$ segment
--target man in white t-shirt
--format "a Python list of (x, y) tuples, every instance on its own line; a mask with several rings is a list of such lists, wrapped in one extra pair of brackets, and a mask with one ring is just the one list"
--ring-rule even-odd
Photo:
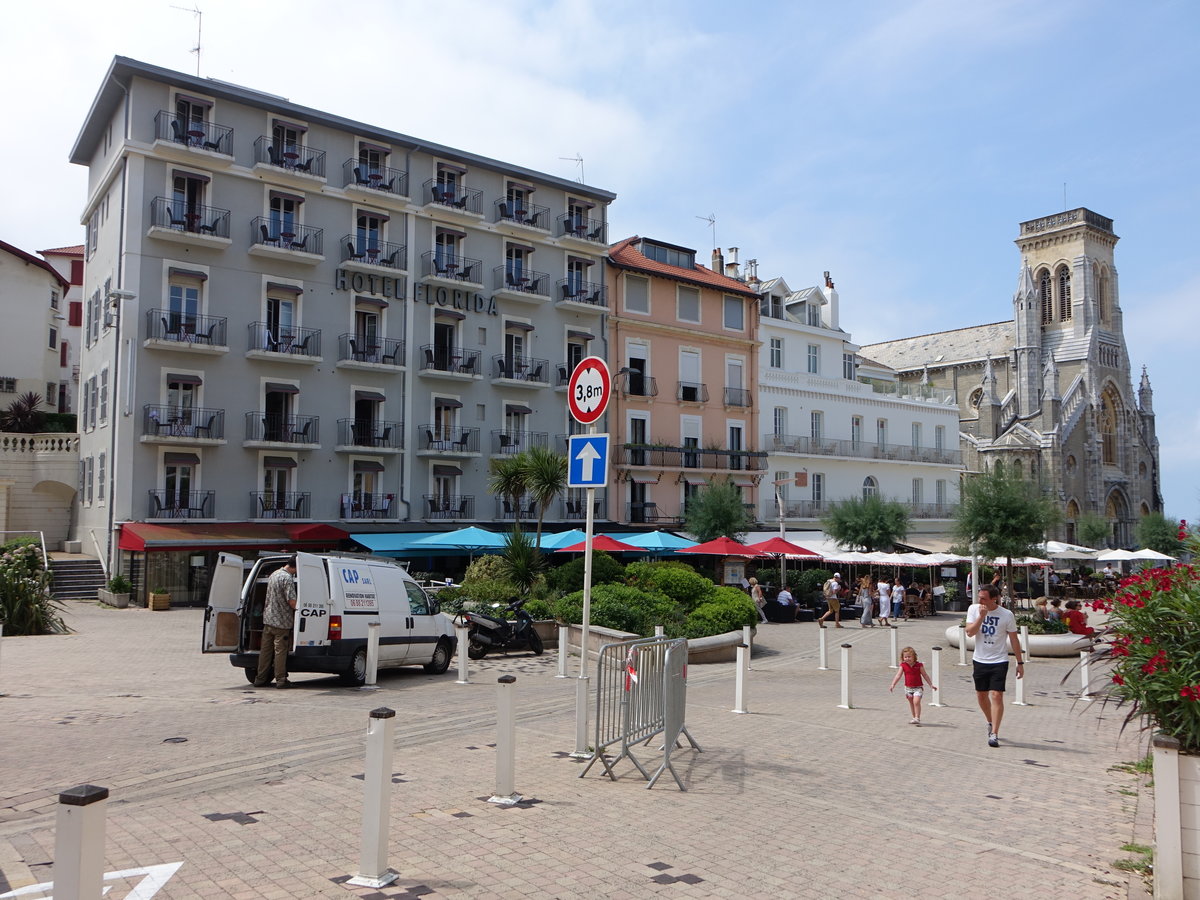
[(978, 594), (978, 603), (971, 606), (967, 614), (966, 635), (975, 638), (973, 657), (973, 674), (978, 703), (988, 723), (988, 746), (999, 747), (998, 736), (1004, 711), (1004, 694), (1008, 668), (1008, 654), (1010, 646), (1016, 658), (1017, 678), (1023, 678), (1023, 660), (1015, 619), (1011, 611), (999, 605), (1000, 591), (991, 584), (980, 587)]

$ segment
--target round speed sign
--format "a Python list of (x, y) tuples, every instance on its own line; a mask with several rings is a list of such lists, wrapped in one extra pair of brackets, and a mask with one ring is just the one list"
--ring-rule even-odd
[(599, 419), (606, 409), (611, 393), (611, 377), (606, 362), (598, 357), (587, 357), (580, 361), (574, 369), (568, 384), (568, 407), (574, 419), (583, 424), (590, 424)]

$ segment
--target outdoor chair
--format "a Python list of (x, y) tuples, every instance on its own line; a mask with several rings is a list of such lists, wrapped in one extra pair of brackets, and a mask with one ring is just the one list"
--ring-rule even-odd
[(261, 242), (265, 244), (272, 244), (276, 246), (280, 245), (280, 239), (278, 235), (272, 236), (268, 228), (265, 224), (260, 224)]
[(170, 120), (174, 140), (179, 143), (186, 144), (190, 143), (185, 129), (181, 121), (177, 117)]

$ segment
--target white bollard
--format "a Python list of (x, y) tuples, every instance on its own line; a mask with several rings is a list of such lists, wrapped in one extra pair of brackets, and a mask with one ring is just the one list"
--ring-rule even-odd
[(555, 678), (568, 678), (569, 641), (569, 626), (559, 626), (558, 631), (558, 671)]
[(1191, 834), (1184, 838), (1182, 827), (1179, 740), (1160, 733), (1152, 738), (1154, 793), (1155, 850), (1154, 857), (1154, 882), (1156, 896), (1163, 898), (1184, 898), (1184, 839), (1191, 845)]
[(737, 647), (735, 694), (735, 704), (734, 713), (744, 714), (749, 712), (747, 705), (747, 679), (749, 651), (750, 647), (744, 643)]
[(747, 652), (746, 669), (748, 671), (752, 670), (750, 659), (752, 655), (753, 640), (752, 637), (753, 626), (743, 626), (743, 638), (742, 643), (748, 648)]
[(378, 888), (394, 882), (399, 875), (387, 866), (388, 829), (394, 745), (395, 711), (386, 707), (381, 707), (370, 711), (366, 749), (366, 766), (364, 774), (364, 792), (362, 841), (358, 874), (349, 880), (349, 884)]
[(899, 667), (898, 662), (898, 628), (894, 625), (889, 625), (890, 661), (889, 668), (895, 669)]
[(379, 652), (379, 642), (381, 621), (368, 622), (367, 653), (366, 673), (365, 681), (359, 690), (370, 691), (378, 690), (377, 683), (377, 676)]
[[(0, 623), (0, 645), (2, 645), (3, 631), (3, 623)], [(0, 690), (0, 697), (5, 696), (4, 692)]]
[(522, 796), (515, 791), (515, 677), (511, 675), (498, 677), (497, 704), (496, 775), (496, 792), (487, 802), (508, 806), (514, 805), (522, 801)]
[(1079, 699), (1091, 701), (1093, 697), (1089, 692), (1090, 679), (1089, 670), (1089, 664), (1090, 650), (1080, 650), (1080, 659), (1081, 691)]
[(819, 670), (826, 670), (829, 668), (828, 661), (826, 635), (825, 629), (819, 629)]
[(469, 658), (468, 653), (468, 634), (469, 630), (465, 624), (455, 623), (457, 642), (458, 670), (458, 678), (455, 684), (469, 684), (468, 665)]
[(60, 792), (56, 819), (56, 827), (53, 892), (58, 900), (98, 900), (103, 896), (103, 886), (105, 843), (105, 806), (110, 791), (106, 788), (85, 784)]
[(593, 755), (588, 752), (588, 702), (590, 686), (590, 679), (588, 675), (582, 674), (576, 677), (576, 747), (571, 756), (577, 759), (590, 759)]
[[(1025, 699), (1025, 678), (1021, 677), (1015, 679), (1015, 696), (1014, 705), (1019, 706), (1025, 706), (1029, 705)], [(1027, 665), (1024, 670), (1028, 671)], [(1027, 653), (1025, 658), (1027, 659)]]
[(934, 707), (942, 707), (946, 705), (941, 700), (942, 686), (940, 672), (941, 666), (940, 661), (941, 657), (942, 647), (938, 646), (931, 647), (931, 677), (933, 685), (936, 689), (932, 692), (933, 694), (930, 705)]
[(654, 625), (654, 634), (656, 638), (662, 638), (664, 635), (664, 630), (665, 626), (661, 625)]
[(838, 708), (852, 709), (850, 677), (850, 653), (852, 644), (841, 644), (841, 703)]
[(1027, 666), (1030, 660), (1029, 645), (1029, 630), (1027, 625), (1023, 625), (1019, 627), (1019, 643), (1023, 653), (1023, 658)]
[(967, 666), (967, 653), (965, 624), (959, 623), (959, 657), (958, 666)]

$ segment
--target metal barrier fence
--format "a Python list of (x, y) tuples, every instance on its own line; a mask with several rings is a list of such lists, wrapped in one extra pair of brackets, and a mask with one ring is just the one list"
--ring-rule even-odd
[[(611, 779), (616, 780), (614, 765), (627, 757), (649, 783), (651, 789), (664, 771), (670, 771), (681, 791), (685, 789), (670, 760), (670, 755), (682, 734), (697, 752), (701, 749), (688, 732), (685, 723), (687, 641), (682, 639), (642, 638), (604, 645), (600, 648), (597, 670), (596, 726), (593, 754), (579, 777), (585, 776), (596, 761), (600, 761)], [(653, 776), (631, 751), (633, 745), (647, 743), (659, 734), (664, 735), (663, 761)], [(621, 749), (616, 758), (610, 759), (604, 751), (619, 744)]]

